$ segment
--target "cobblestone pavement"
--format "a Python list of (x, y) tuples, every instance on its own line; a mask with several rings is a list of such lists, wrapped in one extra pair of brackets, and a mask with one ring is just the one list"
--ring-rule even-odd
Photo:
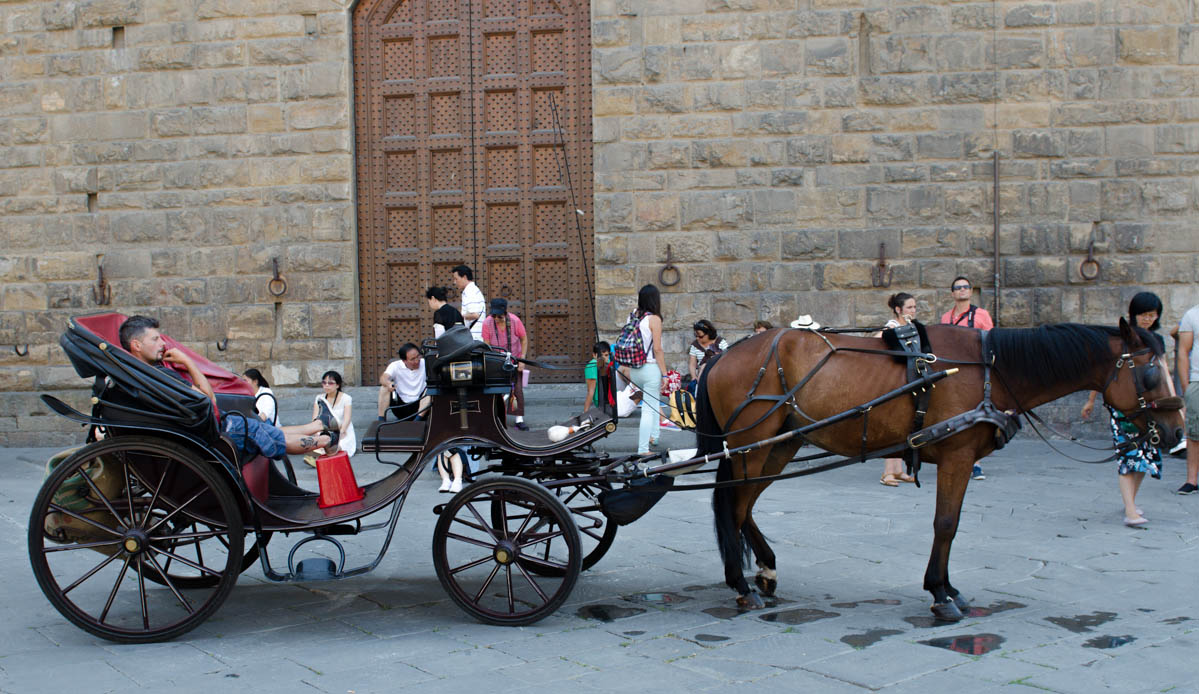
[[(1192, 691), (1199, 607), (1193, 594), (1199, 573), (1199, 497), (1176, 496), (1184, 463), (1168, 458), (1164, 481), (1146, 480), (1138, 502), (1152, 521), (1145, 530), (1124, 528), (1114, 468), (1067, 462), (1042, 444), (1021, 440), (985, 461), (988, 479), (970, 484), (951, 564), (953, 581), (977, 606), (968, 619), (953, 625), (933, 625), (921, 582), (930, 544), (936, 470), (927, 467), (924, 488), (879, 486), (881, 463), (873, 462), (774, 485), (760, 498), (756, 516), (779, 556), (779, 600), (763, 611), (739, 613), (723, 581), (711, 526), (710, 491), (670, 494), (642, 520), (621, 530), (609, 554), (581, 578), (570, 599), (556, 614), (529, 628), (481, 626), (452, 605), (435, 577), (430, 550), (435, 504), (443, 500), (430, 473), (420, 478), (405, 508), (393, 546), (376, 572), (344, 581), (273, 585), (252, 567), (214, 617), (175, 642), (129, 647), (99, 640), (67, 623), (41, 595), (28, 566), (25, 531), (28, 512), (50, 449), (8, 449), (0, 502), (0, 560), (5, 566), (6, 598), (0, 607), (0, 688), (3, 692), (174, 690), (192, 693), (227, 686), (265, 692), (394, 692), (419, 686), (421, 693), (528, 690), (530, 686), (569, 687), (575, 691), (714, 691), (910, 692), (971, 691), (1135, 692)], [(347, 542), (354, 556), (367, 557), (383, 538), (377, 533)], [(380, 476), (377, 462), (360, 455), (354, 463), (362, 479)], [(685, 444), (687, 435), (673, 434), (666, 440)]]

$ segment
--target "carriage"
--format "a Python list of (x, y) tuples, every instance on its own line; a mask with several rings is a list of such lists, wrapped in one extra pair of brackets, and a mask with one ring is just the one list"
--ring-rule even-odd
[[(88, 426), (87, 444), (55, 461), (35, 501), (29, 526), (29, 551), (35, 577), (52, 604), (75, 625), (106, 639), (131, 642), (158, 641), (184, 634), (215, 612), (243, 572), (257, 563), (273, 582), (348, 579), (376, 568), (390, 545), (404, 500), (429, 461), (456, 447), (468, 447), (488, 460), (482, 476), (436, 508), (432, 558), (439, 580), (455, 604), (483, 623), (526, 626), (554, 612), (568, 597), (581, 573), (607, 553), (618, 527), (643, 515), (683, 474), (716, 471), (716, 481), (684, 486), (688, 489), (714, 489), (715, 526), (728, 584), (750, 608), (763, 604), (742, 574), (746, 549), (758, 558), (757, 588), (770, 595), (777, 585), (774, 555), (751, 517), (753, 502), (770, 482), (903, 452), (916, 472), (922, 459), (938, 466), (934, 543), (924, 581), (937, 619), (959, 621), (970, 604), (948, 581), (948, 557), (972, 462), (1001, 447), (1017, 428), (1016, 414), (1080, 389), (1101, 390), (1107, 403), (1139, 423), (1142, 437), (1169, 445), (1181, 435), (1180, 399), (1170, 394), (1148, 335), (1121, 322), (1120, 329), (1065, 324), (1028, 330), (979, 331), (948, 326), (884, 334), (884, 340), (780, 328), (738, 343), (704, 371), (699, 388), (696, 430), (700, 456), (664, 463), (661, 454), (613, 457), (588, 448), (617, 427), (612, 407), (599, 406), (563, 422), (565, 436), (507, 429), (503, 400), (518, 372), (512, 359), (456, 328), (423, 345), (431, 403), (422, 421), (374, 423), (363, 439), (363, 450), (397, 469), (376, 482), (331, 497), (298, 486), (287, 461), (244, 454), (225, 431), (231, 418), (256, 416), (251, 393), (232, 374), (196, 356), (216, 392), (216, 403), (114, 346), (119, 313), (75, 318), (60, 341), (80, 377), (94, 379), (91, 415), (42, 395), (52, 411)], [(383, 530), (382, 547), (369, 563), (348, 568), (340, 537)], [(805, 441), (843, 458), (783, 474)], [(296, 556), (309, 543), (324, 543), (336, 558)], [(287, 541), (286, 562), (273, 563), (266, 547)], [(600, 375), (601, 392), (611, 393), (612, 384)]]
[[(73, 318), (60, 343), (80, 377), (94, 379), (89, 415), (49, 395), (41, 396), (52, 411), (87, 426), (86, 444), (51, 461), (49, 473), (34, 503), (29, 528), (29, 551), (35, 578), (52, 604), (75, 625), (106, 639), (125, 642), (164, 641), (189, 631), (214, 613), (232, 590), (240, 574), (257, 564), (268, 579), (280, 582), (343, 579), (377, 568), (393, 538), (400, 512), (415, 480), (444, 452), (463, 447), (487, 460), (484, 475), (438, 507), (432, 554), (438, 578), (456, 604), (483, 623), (528, 625), (555, 611), (568, 597), (581, 571), (593, 565), (610, 547), (617, 529), (600, 511), (598, 496), (611, 485), (593, 472), (612, 463), (608, 454), (583, 450), (617, 428), (612, 407), (593, 408), (562, 423), (573, 433), (554, 442), (545, 432), (506, 428), (503, 400), (518, 373), (511, 357), (471, 338), (469, 331), (458, 327), (423, 345), (431, 404), (420, 419), (373, 423), (363, 438), (362, 450), (395, 469), (380, 480), (346, 491), (346, 468), (330, 473), (329, 489), (314, 491), (300, 486), (286, 457), (275, 460), (243, 451), (229, 421), (257, 415), (252, 391), (232, 373), (190, 352), (215, 390), (215, 402), (121, 349), (116, 335), (124, 315), (109, 313)], [(382, 545), (371, 561), (349, 567), (341, 537), (380, 530)], [(273, 560), (266, 547), (287, 543)], [(183, 347), (164, 335), (169, 347)]]

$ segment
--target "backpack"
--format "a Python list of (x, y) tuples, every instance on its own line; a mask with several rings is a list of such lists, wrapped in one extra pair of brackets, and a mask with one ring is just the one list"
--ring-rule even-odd
[(614, 358), (618, 364), (632, 368), (642, 367), (646, 362), (645, 346), (642, 340), (639, 323), (643, 316), (640, 311), (635, 310), (630, 313), (629, 319), (615, 343), (614, 348)]

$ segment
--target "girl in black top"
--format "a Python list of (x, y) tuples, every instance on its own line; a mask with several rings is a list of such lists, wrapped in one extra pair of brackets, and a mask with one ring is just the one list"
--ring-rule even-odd
[(434, 311), (434, 337), (438, 338), (446, 330), (455, 325), (464, 324), (463, 316), (456, 308), (447, 303), (448, 291), (443, 287), (430, 287), (425, 294), (429, 305)]

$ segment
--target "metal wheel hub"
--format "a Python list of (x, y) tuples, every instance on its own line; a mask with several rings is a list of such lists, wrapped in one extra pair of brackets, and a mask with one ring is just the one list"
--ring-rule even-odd
[(519, 556), (519, 548), (511, 540), (505, 539), (498, 542), (493, 551), (493, 556), (496, 562), (502, 565), (509, 565), (515, 562)]
[(145, 550), (149, 545), (149, 539), (145, 532), (139, 529), (131, 529), (125, 533), (122, 543), (124, 550), (131, 554), (136, 554)]

